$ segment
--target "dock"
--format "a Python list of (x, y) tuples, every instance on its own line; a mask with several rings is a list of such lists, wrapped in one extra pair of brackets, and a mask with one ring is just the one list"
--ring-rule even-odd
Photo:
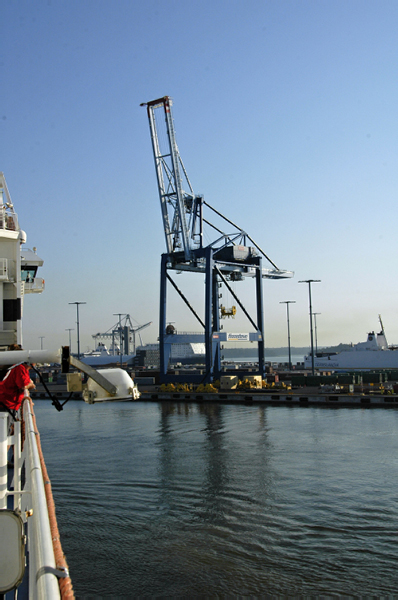
[(182, 392), (142, 391), (140, 400), (144, 401), (171, 402), (203, 402), (237, 404), (255, 404), (279, 406), (303, 406), (346, 407), (380, 407), (393, 408), (398, 407), (398, 395), (385, 395), (373, 394), (369, 395), (355, 394), (322, 394), (317, 390), (310, 389), (291, 392), (265, 392), (261, 390), (251, 390), (210, 393)]
[[(349, 393), (345, 392), (335, 393), (322, 393), (317, 387), (311, 387), (288, 391), (284, 390), (267, 390), (261, 389), (239, 390), (220, 390), (216, 392), (179, 391), (173, 392), (161, 391), (157, 385), (147, 381), (140, 384), (140, 378), (137, 378), (136, 382), (141, 393), (140, 401), (153, 402), (180, 402), (242, 404), (256, 404), (278, 406), (299, 406), (303, 407), (312, 406), (328, 407), (391, 408), (398, 408), (398, 394), (384, 394), (375, 392), (369, 393)], [(49, 384), (49, 391), (63, 403), (70, 395), (64, 384)], [(31, 393), (32, 400), (50, 400), (43, 387), (38, 385), (36, 390)], [(74, 392), (69, 400), (83, 401), (81, 393)]]

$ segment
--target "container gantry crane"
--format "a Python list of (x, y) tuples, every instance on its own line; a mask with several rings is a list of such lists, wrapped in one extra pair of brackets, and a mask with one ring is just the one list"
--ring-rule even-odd
[(96, 342), (102, 339), (112, 339), (112, 347), (114, 350), (116, 341), (119, 340), (120, 346), (119, 352), (125, 355), (129, 355), (131, 350), (130, 344), (132, 341), (132, 353), (135, 354), (136, 350), (136, 334), (152, 324), (152, 321), (135, 327), (132, 322), (129, 314), (125, 314), (123, 323), (120, 316), (119, 321), (113, 326), (103, 333), (98, 333), (91, 335)]
[[(292, 272), (279, 269), (275, 264), (246, 232), (205, 201), (202, 195), (195, 195), (177, 146), (171, 107), (172, 103), (170, 96), (166, 96), (140, 105), (147, 108), (167, 252), (162, 255), (161, 264), (159, 338), (160, 350), (160, 376), (162, 381), (168, 381), (167, 368), (172, 344), (186, 341), (182, 335), (166, 333), (167, 282), (171, 283), (203, 328), (206, 353), (206, 375), (199, 377), (205, 382), (219, 377), (221, 370), (220, 341), (231, 341), (229, 334), (220, 331), (219, 285), (224, 283), (254, 328), (254, 332), (247, 334), (237, 334), (242, 341), (257, 341), (259, 373), (264, 376), (264, 340), (262, 278), (278, 279), (292, 277)], [(168, 273), (172, 270), (205, 273), (205, 316), (204, 323)], [(230, 285), (230, 281), (240, 281), (245, 277), (254, 277), (256, 281), (256, 317), (252, 318)], [(213, 241), (205, 245), (204, 240), (205, 227), (207, 236), (212, 231)], [(271, 267), (263, 268), (262, 262), (264, 258)]]

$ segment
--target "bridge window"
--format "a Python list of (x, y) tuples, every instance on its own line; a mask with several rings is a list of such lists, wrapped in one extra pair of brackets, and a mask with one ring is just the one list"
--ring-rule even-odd
[(31, 283), (33, 282), (37, 272), (37, 267), (27, 266), (23, 267), (22, 266), (21, 274), (21, 280), (27, 283)]

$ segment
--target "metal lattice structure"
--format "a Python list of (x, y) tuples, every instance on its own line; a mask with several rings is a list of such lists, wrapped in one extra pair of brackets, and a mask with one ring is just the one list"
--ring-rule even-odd
[[(259, 350), (259, 371), (264, 372), (264, 343), (263, 326), (262, 277), (277, 279), (292, 277), (293, 273), (279, 269), (254, 240), (241, 228), (205, 201), (202, 195), (195, 195), (177, 146), (171, 107), (172, 102), (169, 96), (140, 105), (147, 108), (167, 252), (162, 255), (159, 339), (160, 343), (161, 377), (166, 380), (170, 344), (178, 339), (166, 333), (166, 284), (170, 282), (204, 328), (204, 338), (206, 349), (206, 373), (205, 380), (210, 381), (220, 373), (220, 342), (223, 337), (219, 330), (220, 312), (218, 290), (219, 283), (224, 284), (229, 290), (255, 330), (251, 341), (257, 341)], [(205, 318), (203, 322), (169, 275), (169, 270), (205, 273)], [(256, 318), (252, 318), (228, 283), (238, 281), (244, 277), (256, 277), (256, 295), (257, 305)], [(263, 258), (268, 263), (267, 269), (262, 267)]]
[[(112, 347), (114, 348), (116, 342), (120, 342), (120, 347), (119, 352), (126, 355), (129, 355), (131, 351), (135, 354), (136, 350), (136, 334), (151, 325), (152, 321), (142, 325), (134, 326), (128, 313), (126, 315), (120, 315), (119, 321), (105, 332), (93, 334), (92, 336), (96, 343), (100, 340), (107, 339), (112, 339)], [(132, 349), (130, 345), (132, 342)], [(122, 316), (125, 318), (122, 320)]]

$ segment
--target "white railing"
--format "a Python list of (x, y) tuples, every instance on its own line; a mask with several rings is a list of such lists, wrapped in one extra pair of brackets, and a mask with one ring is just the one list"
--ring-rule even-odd
[[(0, 508), (7, 508), (7, 500), (9, 496), (14, 496), (14, 510), (19, 510), (23, 520), (26, 524), (27, 540), (29, 555), (29, 599), (60, 599), (60, 594), (48, 512), (41, 465), (33, 419), (32, 409), (28, 401), (24, 401), (25, 438), (24, 447), (21, 454), (21, 445), (20, 422), (14, 422), (14, 434), (9, 436), (9, 428), (12, 421), (11, 416), (6, 412), (0, 412)], [(14, 468), (13, 489), (7, 489), (7, 446), (12, 446), (14, 451)], [(25, 487), (21, 490), (21, 477), (23, 464), (25, 473)], [(0, 540), (1, 545), (5, 540)]]
[(8, 278), (8, 259), (6, 258), (0, 258), (0, 280), (7, 280)]
[(19, 229), (18, 218), (16, 213), (12, 211), (6, 209), (5, 205), (0, 205), (0, 229), (14, 231), (18, 231)]
[(24, 283), (24, 292), (25, 294), (30, 293), (41, 293), (43, 292), (45, 287), (45, 283), (44, 279), (40, 278), (34, 278), (33, 281), (27, 282), (26, 280)]

